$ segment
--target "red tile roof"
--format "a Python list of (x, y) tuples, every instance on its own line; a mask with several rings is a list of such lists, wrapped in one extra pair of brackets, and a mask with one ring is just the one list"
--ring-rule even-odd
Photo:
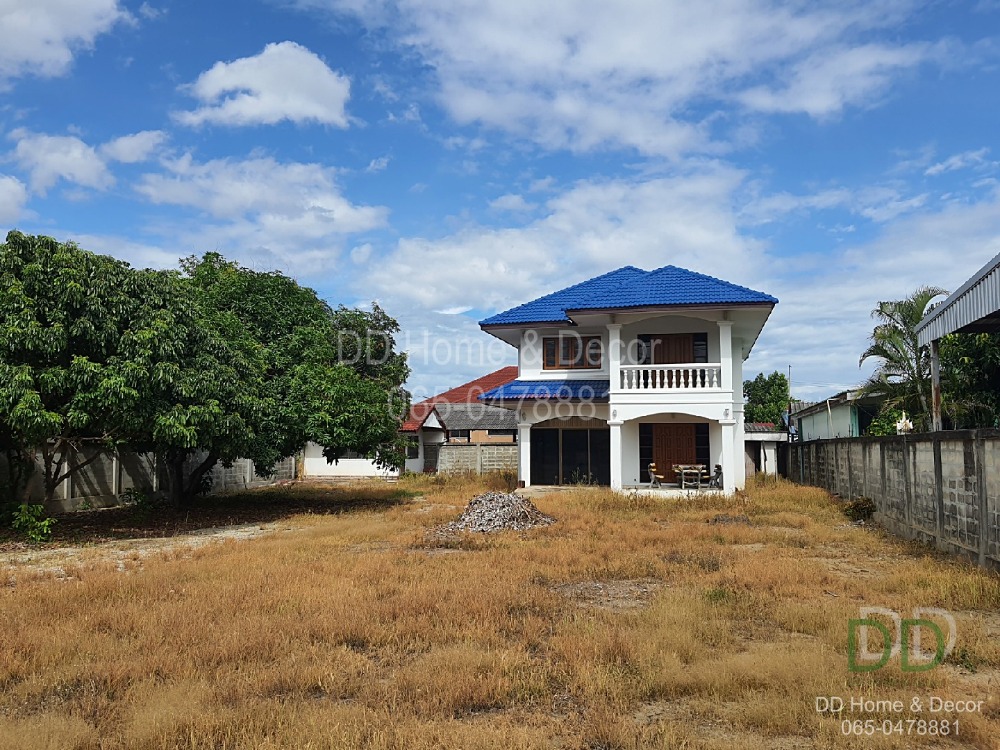
[(518, 366), (507, 366), (477, 379), (456, 387), (411, 406), (408, 416), (400, 429), (405, 432), (414, 432), (421, 427), (433, 409), (434, 405), (440, 403), (478, 403), (478, 397), (489, 390), (499, 387), (516, 379), (518, 374)]

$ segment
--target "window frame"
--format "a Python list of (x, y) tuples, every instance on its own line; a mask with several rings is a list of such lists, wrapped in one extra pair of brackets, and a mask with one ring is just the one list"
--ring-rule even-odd
[[(542, 341), (542, 370), (602, 370), (604, 349), (601, 334), (560, 334), (556, 336), (543, 336)], [(596, 362), (593, 360), (596, 352)]]
[(420, 459), (420, 441), (418, 436), (408, 436), (406, 448), (406, 459), (409, 460)]

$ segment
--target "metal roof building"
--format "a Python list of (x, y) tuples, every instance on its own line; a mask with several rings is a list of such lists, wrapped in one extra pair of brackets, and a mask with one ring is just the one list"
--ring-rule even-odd
[(995, 332), (1000, 330), (1000, 254), (998, 254), (921, 321), (916, 328), (920, 345), (924, 346), (951, 333), (968, 333)]
[(943, 336), (953, 333), (981, 333), (1000, 332), (1000, 254), (998, 254), (943, 302), (921, 320), (916, 329), (920, 346), (930, 346), (932, 370), (932, 398), (933, 430), (941, 430), (941, 403), (938, 343)]

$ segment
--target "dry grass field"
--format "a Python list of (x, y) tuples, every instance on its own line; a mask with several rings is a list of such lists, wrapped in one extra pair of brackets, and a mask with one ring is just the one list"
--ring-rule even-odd
[[(751, 487), (745, 497), (663, 501), (585, 489), (540, 495), (533, 501), (558, 523), (531, 531), (439, 539), (426, 531), (454, 518), (481, 486), (471, 479), (437, 482), (421, 478), (392, 486), (331, 487), (299, 485), (254, 493), (298, 494), (330, 509), (283, 518), (251, 539), (224, 539), (195, 546), (187, 536), (142, 549), (119, 540), (68, 550), (0, 555), (5, 582), (0, 609), (0, 748), (399, 748), (821, 748), (1000, 748), (1000, 577), (850, 524), (825, 492), (781, 483)], [(958, 647), (944, 665), (923, 673), (903, 673), (897, 661), (866, 675), (848, 671), (848, 622), (862, 606), (882, 606), (908, 613), (916, 606), (946, 608), (958, 618)], [(850, 737), (841, 733), (843, 719), (902, 720), (959, 719), (958, 735), (899, 734)], [(904, 701), (906, 711), (820, 715), (814, 707), (818, 695)], [(985, 701), (977, 713), (911, 712), (913, 696)]]

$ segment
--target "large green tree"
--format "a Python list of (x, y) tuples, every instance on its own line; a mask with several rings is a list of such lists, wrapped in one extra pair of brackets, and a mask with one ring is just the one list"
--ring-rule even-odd
[(25, 465), (36, 449), (42, 455), (44, 492), (50, 500), (60, 483), (96, 459), (100, 453), (93, 451), (85, 459), (84, 446), (112, 448), (122, 442), (126, 425), (140, 398), (134, 373), (119, 355), (120, 340), (132, 329), (143, 300), (140, 276), (124, 262), (84, 251), (71, 243), (61, 243), (49, 237), (26, 235), (13, 230), (0, 247), (0, 441), (10, 463)]
[(166, 469), (168, 495), (176, 506), (188, 503), (203, 487), (204, 478), (218, 462), (229, 463), (240, 457), (254, 457), (260, 443), (256, 428), (267, 408), (262, 391), (267, 368), (260, 346), (233, 315), (205, 305), (198, 289), (176, 271), (143, 271), (143, 304), (134, 327), (122, 339), (121, 357), (135, 377), (140, 398), (129, 417), (128, 441), (133, 450), (153, 452)]
[(776, 371), (768, 375), (760, 373), (752, 380), (744, 380), (743, 391), (745, 400), (744, 415), (745, 422), (771, 423), (784, 426), (784, 413), (788, 411), (790, 398), (788, 379), (783, 373)]
[(256, 440), (249, 454), (260, 471), (268, 472), (277, 461), (298, 452), (308, 441), (320, 444), (328, 460), (335, 460), (349, 450), (368, 455), (384, 466), (400, 466), (405, 455), (398, 428), (409, 398), (401, 387), (409, 373), (405, 354), (395, 351), (394, 334), (399, 331), (397, 323), (374, 304), (371, 311), (330, 308), (314, 291), (277, 272), (257, 272), (227, 260), (215, 252), (199, 258), (189, 257), (181, 265), (201, 296), (204, 306), (233, 317), (253, 339), (265, 364), (265, 375), (260, 384), (259, 400), (264, 406), (253, 426)]
[(860, 357), (859, 366), (871, 358), (879, 361), (876, 369), (861, 388), (865, 393), (882, 397), (884, 408), (905, 410), (918, 430), (926, 430), (930, 423), (930, 359), (927, 347), (920, 347), (915, 327), (932, 308), (935, 298), (948, 294), (945, 290), (935, 287), (921, 287), (905, 299), (878, 303), (871, 315), (878, 321), (870, 337), (870, 344)]

